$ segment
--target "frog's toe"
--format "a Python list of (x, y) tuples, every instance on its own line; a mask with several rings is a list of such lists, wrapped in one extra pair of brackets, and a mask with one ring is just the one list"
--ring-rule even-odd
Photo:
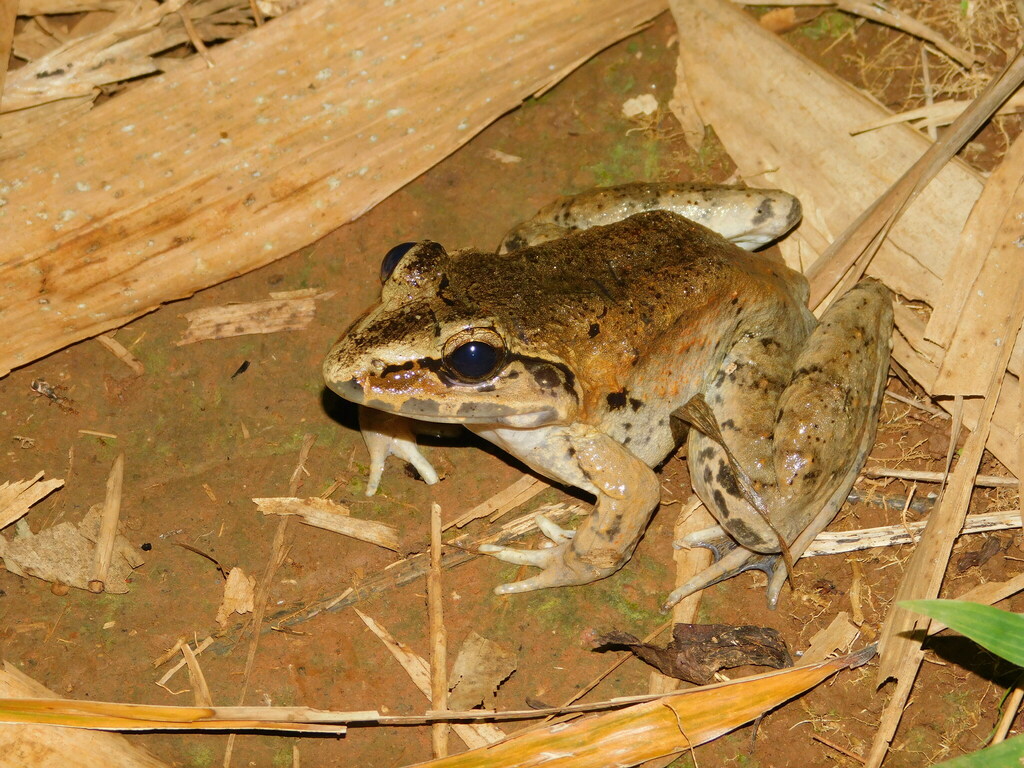
[(538, 527), (545, 536), (554, 544), (560, 544), (568, 541), (573, 538), (575, 534), (575, 530), (562, 528), (542, 514), (537, 514), (534, 518)]
[[(785, 578), (785, 566), (780, 567), (783, 558), (778, 554), (765, 554), (752, 552), (738, 545), (717, 526), (688, 536), (684, 540), (685, 545), (704, 547), (712, 551), (716, 562), (673, 591), (662, 606), (662, 612), (666, 612), (687, 596), (749, 570), (759, 570), (765, 573), (769, 580), (768, 601), (770, 607), (774, 609)], [(717, 527), (719, 536), (713, 535)]]
[(424, 481), (429, 485), (437, 483), (439, 479), (438, 474), (429, 461), (421, 452), (411, 431), (393, 433), (363, 429), (363, 437), (370, 457), (370, 467), (367, 481), (366, 496), (372, 496), (377, 492), (384, 469), (386, 460), (389, 455), (394, 455), (412, 465)]
[(481, 544), (477, 550), (483, 553), (488, 554), (504, 562), (519, 565), (526, 565), (543, 568), (550, 565), (553, 555), (551, 549), (530, 550), (520, 549), (490, 544)]

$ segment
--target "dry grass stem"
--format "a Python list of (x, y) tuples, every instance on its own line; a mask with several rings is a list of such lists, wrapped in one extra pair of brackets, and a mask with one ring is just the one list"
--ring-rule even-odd
[(1004, 708), (990, 743), (995, 744), (1004, 741), (1009, 731), (1016, 719), (1024, 696), (1024, 690), (1019, 683), (1013, 687), (1012, 691), (1005, 701)]
[(253, 501), (265, 515), (297, 516), (304, 524), (326, 530), (380, 546), (397, 552), (400, 547), (400, 535), (396, 527), (380, 522), (354, 518), (350, 516), (348, 507), (333, 501), (316, 497), (304, 499), (288, 497), (274, 497), (270, 498), (254, 498)]
[[(434, 502), (431, 506), (430, 525), (430, 568), (427, 581), (428, 620), (431, 650), (430, 659), (430, 698), (432, 710), (444, 713), (448, 708), (447, 651), (447, 631), (444, 623), (441, 562), (442, 554), (442, 523), (440, 506)], [(448, 745), (449, 724), (438, 722), (431, 727), (432, 747), (435, 758), (447, 757)]]
[[(178, 672), (187, 664), (183, 657), (165, 673), (155, 684), (167, 690), (167, 684), (173, 677)], [(213, 637), (207, 636), (204, 640), (200, 642), (192, 652), (193, 656), (197, 656), (207, 649), (213, 642)], [(180, 650), (184, 642), (180, 645), (176, 645), (175, 651)]]
[(143, 375), (145, 372), (144, 364), (110, 334), (101, 334), (96, 337), (97, 341), (128, 367), (137, 375)]
[(120, 515), (124, 469), (124, 455), (122, 452), (115, 461), (106, 483), (106, 495), (101, 515), (99, 531), (96, 544), (92, 576), (88, 584), (90, 591), (97, 593), (102, 592), (108, 576), (114, 549)]

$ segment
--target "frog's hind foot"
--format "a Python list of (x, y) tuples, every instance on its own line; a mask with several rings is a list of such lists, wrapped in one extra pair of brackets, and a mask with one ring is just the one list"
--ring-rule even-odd
[(746, 571), (760, 570), (768, 577), (768, 602), (771, 609), (775, 607), (784, 581), (785, 567), (779, 554), (766, 554), (753, 552), (740, 546), (718, 526), (688, 535), (678, 547), (698, 546), (711, 550), (714, 557), (713, 564), (676, 589), (668, 596), (661, 609), (664, 614), (686, 597)]

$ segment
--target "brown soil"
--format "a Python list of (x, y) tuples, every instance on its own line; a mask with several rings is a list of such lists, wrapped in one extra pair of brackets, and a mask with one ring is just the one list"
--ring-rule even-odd
[[(434, 499), (452, 518), (521, 477), (521, 467), (469, 437), (426, 448), (447, 478), (431, 489), (393, 463), (376, 498), (362, 496), (367, 457), (349, 406), (323, 390), (319, 366), (329, 344), (376, 298), (378, 261), (397, 242), (428, 238), (452, 248), (496, 244), (506, 229), (555, 197), (590, 187), (639, 179), (724, 180), (732, 168), (711, 138), (698, 154), (687, 150), (666, 113), (645, 125), (621, 117), (622, 101), (652, 92), (664, 108), (672, 88), (675, 65), (672, 19), (664, 15), (648, 30), (603, 52), (549, 93), (508, 115), (452, 156), (351, 225), (286, 259), (149, 315), (116, 334), (144, 363), (147, 373), (137, 378), (95, 341), (83, 342), (11, 374), (0, 387), (5, 480), (27, 478), (41, 470), (68, 483), (27, 517), (34, 532), (61, 520), (77, 521), (104, 496), (104, 482), (117, 454), (126, 454), (123, 515), (131, 541), (147, 551), (128, 595), (52, 594), (49, 584), (0, 571), (0, 634), (4, 657), (61, 695), (85, 699), (184, 704), (193, 701), (183, 674), (161, 690), (152, 662), (179, 639), (213, 635), (224, 580), (212, 562), (176, 544), (184, 543), (258, 577), (264, 570), (278, 521), (261, 516), (250, 498), (285, 495), (305, 434), (316, 436), (299, 495), (317, 495), (339, 480), (333, 499), (349, 504), (354, 515), (396, 523), (417, 546), (427, 540), (429, 503)], [(482, 558), (444, 574), (445, 611), (451, 656), (472, 629), (519, 653), (519, 668), (497, 696), (499, 708), (523, 708), (527, 701), (560, 704), (613, 661), (587, 648), (590, 632), (620, 629), (641, 637), (663, 622), (658, 603), (673, 586), (670, 541), (677, 501), (690, 495), (685, 458), (677, 455), (662, 469), (665, 502), (628, 567), (601, 584), (497, 598), (490, 589), (517, 576), (515, 568)], [(262, 635), (245, 702), (413, 714), (428, 706), (395, 661), (349, 608)], [(800, 561), (795, 592), (785, 589), (777, 611), (766, 609), (761, 577), (744, 576), (706, 591), (701, 621), (774, 626), (796, 650), (840, 611), (854, 611), (851, 587), (858, 573), (863, 642), (875, 639), (911, 549), (897, 548)], [(864, 755), (886, 699), (869, 668), (842, 675), (748, 727), (695, 751), (700, 765), (768, 766), (858, 764), (815, 738)], [(1010, 671), (963, 639), (946, 637), (933, 642), (887, 766), (919, 766), (981, 747), (989, 733)], [(267, 614), (296, 610), (361, 582), (396, 559), (392, 553), (293, 523), (287, 532), (288, 556), (273, 580)], [(429, 729), (365, 727), (339, 738), (248, 735), (237, 738), (232, 765), (289, 766), (294, 743), (309, 766), (401, 766), (430, 757)], [(335, 291), (307, 330), (178, 346), (186, 311), (308, 286)], [(920, 468), (941, 469), (948, 442), (948, 421), (887, 402), (872, 462)], [(892, 43), (898, 33), (837, 18), (838, 31), (818, 23), (789, 34), (795, 45), (862, 86), (862, 62)], [(1021, 535), (1008, 532), (960, 540), (943, 591), (953, 596), (980, 582), (1007, 578), (1019, 569)], [(424, 580), (359, 603), (360, 608), (421, 654), (428, 652)], [(216, 704), (237, 704), (251, 634), (238, 625), (200, 659)], [(227, 735), (132, 735), (172, 766), (221, 766)], [(649, 670), (633, 659), (605, 680), (591, 699), (645, 692)], [(883, 506), (845, 506), (834, 529), (897, 523), (902, 515)], [(1001, 152), (1000, 131), (1017, 131), (1013, 119), (982, 137), (981, 166), (992, 167)], [(977, 491), (972, 512), (1012, 507), (1016, 494)], [(74, 409), (66, 411), (31, 390), (33, 379), (59, 387)], [(901, 500), (908, 485), (861, 481), (858, 487)], [(899, 71), (880, 96), (891, 102), (912, 89)], [(973, 566), (967, 558), (990, 538), (1001, 553)], [(493, 159), (492, 149), (521, 158), (512, 164)], [(539, 501), (568, 498), (551, 489)], [(984, 471), (1002, 471), (988, 459)]]

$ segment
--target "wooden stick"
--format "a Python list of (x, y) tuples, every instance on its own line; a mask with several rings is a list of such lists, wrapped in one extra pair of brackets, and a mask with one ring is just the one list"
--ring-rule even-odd
[[(430, 568), (427, 583), (429, 632), (431, 643), (430, 668), (431, 685), (430, 689), (432, 710), (438, 712), (447, 711), (448, 688), (447, 679), (447, 635), (443, 615), (443, 600), (441, 579), (442, 531), (441, 508), (436, 502), (431, 505), (430, 528)], [(434, 759), (447, 757), (449, 724), (440, 722), (433, 725), (431, 730)]]
[(204, 675), (195, 654), (187, 643), (180, 648), (188, 669), (188, 675), (194, 691), (195, 705), (199, 707), (213, 707), (212, 697)]
[(106, 494), (101, 518), (100, 529), (96, 544), (92, 578), (88, 584), (89, 590), (95, 593), (103, 592), (113, 553), (120, 513), (124, 466), (124, 453), (118, 456), (108, 477), (106, 485)]
[[(862, 470), (862, 474), (869, 477), (905, 479), (920, 482), (928, 482), (941, 483), (948, 477), (944, 472), (878, 467), (867, 467)], [(975, 479), (975, 485), (982, 487), (1018, 487), (1019, 482), (1016, 478), (987, 475), (978, 475)]]

